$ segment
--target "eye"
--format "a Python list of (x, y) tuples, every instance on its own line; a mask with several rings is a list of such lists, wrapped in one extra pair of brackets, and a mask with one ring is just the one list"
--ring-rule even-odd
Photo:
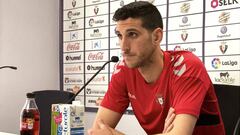
[(135, 32), (129, 32), (128, 35), (128, 37), (135, 38), (139, 35)]
[(118, 33), (116, 33), (116, 34), (118, 38), (118, 39), (122, 39), (122, 35)]

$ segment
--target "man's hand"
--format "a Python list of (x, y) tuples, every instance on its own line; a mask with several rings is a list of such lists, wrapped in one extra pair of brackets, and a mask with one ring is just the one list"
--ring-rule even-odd
[(163, 133), (167, 133), (171, 131), (172, 130), (174, 125), (173, 126), (173, 122), (175, 118), (176, 114), (175, 113), (175, 109), (171, 107), (169, 110), (168, 114), (165, 120), (164, 128)]
[(106, 124), (100, 119), (99, 118), (96, 122), (96, 127), (94, 128), (89, 129), (88, 131), (88, 135), (124, 135), (124, 134), (118, 131), (113, 129), (113, 128), (110, 127)]

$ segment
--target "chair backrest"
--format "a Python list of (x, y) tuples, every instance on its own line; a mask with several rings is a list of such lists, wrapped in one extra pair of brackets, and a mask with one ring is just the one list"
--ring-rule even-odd
[[(225, 128), (226, 134), (227, 135), (234, 135), (234, 129), (236, 130), (237, 128), (237, 122), (240, 117), (240, 86), (221, 85), (215, 84), (214, 85), (215, 91), (218, 98), (218, 100), (222, 116)], [(238, 132), (239, 130), (238, 128)], [(239, 126), (238, 127), (239, 128)]]
[(40, 135), (50, 135), (51, 133), (51, 106), (52, 104), (63, 103), (67, 102), (67, 100), (71, 98), (74, 94), (70, 92), (63, 91), (57, 90), (42, 90), (38, 91), (32, 92), (35, 93), (35, 97), (36, 103), (40, 112)]

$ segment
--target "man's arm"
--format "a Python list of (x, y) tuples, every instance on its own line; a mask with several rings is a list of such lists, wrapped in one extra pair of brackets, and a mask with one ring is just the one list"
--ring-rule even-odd
[(166, 133), (160, 134), (154, 134), (157, 135), (192, 135), (197, 119), (195, 116), (188, 114), (177, 114), (173, 122), (173, 126), (172, 130)]
[(97, 126), (96, 121), (100, 119), (104, 121), (104, 123), (111, 127), (111, 128), (115, 128), (119, 121), (122, 116), (122, 114), (118, 113), (106, 108), (100, 106), (97, 113), (96, 117), (93, 124), (93, 128), (95, 128)]
[[(160, 134), (154, 134), (157, 135), (192, 135), (197, 119), (195, 116), (187, 114), (177, 114), (175, 118), (172, 124), (173, 124), (173, 126), (171, 130), (169, 132)], [(104, 122), (103, 122), (100, 120), (96, 120), (95, 123), (97, 128), (91, 133), (89, 132), (90, 135), (102, 135), (100, 134), (104, 133), (104, 135), (124, 135), (124, 134), (110, 127)]]

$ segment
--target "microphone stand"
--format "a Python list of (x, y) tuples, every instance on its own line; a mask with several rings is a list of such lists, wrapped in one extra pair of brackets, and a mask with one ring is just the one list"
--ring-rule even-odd
[(1, 67), (0, 68), (0, 69), (7, 68), (8, 68), (12, 69), (17, 70), (17, 67), (11, 66), (3, 66)]
[(94, 78), (105, 66), (107, 64), (113, 61), (111, 60), (109, 61), (107, 61), (95, 74), (86, 82), (87, 83), (83, 85), (79, 91), (78, 89), (78, 92), (71, 98), (65, 103), (70, 104), (81, 91), (90, 83), (93, 78), (94, 80)]

